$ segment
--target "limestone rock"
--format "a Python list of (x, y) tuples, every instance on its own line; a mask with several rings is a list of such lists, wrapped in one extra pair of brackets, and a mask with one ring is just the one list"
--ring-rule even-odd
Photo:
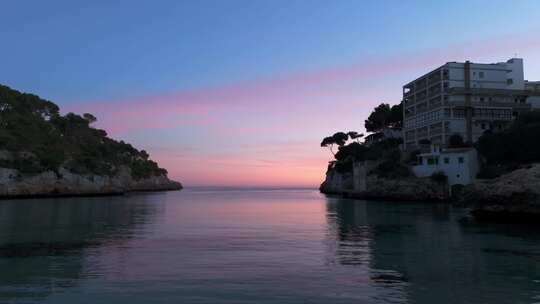
[(534, 164), (530, 166), (516, 170), (492, 180), (480, 180), (471, 185), (466, 187), (458, 200), (462, 204), (472, 209), (473, 213), (490, 212), (515, 213), (519, 213), (535, 215), (540, 215), (540, 164)]
[(0, 197), (51, 196), (84, 195), (95, 195), (118, 194), (133, 191), (151, 191), (174, 190), (179, 190), (183, 187), (179, 182), (172, 181), (165, 175), (155, 176), (137, 180), (132, 177), (129, 168), (123, 166), (115, 176), (87, 175), (75, 174), (61, 167), (58, 172), (48, 171), (33, 175), (23, 175), (14, 169), (0, 168)]
[[(344, 194), (351, 197), (394, 200), (419, 201), (438, 201), (448, 199), (448, 190), (446, 184), (441, 184), (433, 181), (429, 178), (419, 178), (413, 177), (394, 179), (381, 178), (374, 174), (363, 174), (359, 176), (350, 174), (342, 174), (335, 172), (327, 172), (326, 180), (321, 184), (320, 189), (321, 193), (334, 194)], [(365, 181), (365, 186), (358, 190), (361, 187), (353, 187), (361, 182)]]

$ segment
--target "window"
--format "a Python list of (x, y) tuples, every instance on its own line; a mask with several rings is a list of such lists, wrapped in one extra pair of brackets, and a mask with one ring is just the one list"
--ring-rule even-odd
[(429, 165), (438, 165), (438, 158), (436, 157), (432, 157), (434, 158), (428, 158), (427, 163)]
[(448, 117), (447, 118), (451, 116), (451, 113), (449, 108), (445, 108), (444, 111), (444, 117)]
[(453, 116), (456, 118), (460, 118), (465, 117), (465, 111), (462, 109), (454, 109), (453, 112)]
[(458, 157), (458, 161), (460, 164), (464, 163), (464, 158), (462, 157)]
[(444, 158), (444, 163), (447, 164), (449, 164), (449, 158), (447, 157)]
[(480, 97), (480, 102), (484, 102), (484, 97)]
[(446, 69), (444, 69), (443, 71), (443, 75), (446, 79), (448, 77), (449, 71)]
[(481, 125), (481, 129), (484, 130), (486, 126), (485, 127), (485, 123), (482, 123)]
[(484, 72), (482, 71), (483, 72), (479, 72), (478, 76), (480, 77), (478, 78), (484, 78)]
[(513, 83), (513, 79), (511, 78), (509, 79), (507, 79), (507, 85), (512, 85)]

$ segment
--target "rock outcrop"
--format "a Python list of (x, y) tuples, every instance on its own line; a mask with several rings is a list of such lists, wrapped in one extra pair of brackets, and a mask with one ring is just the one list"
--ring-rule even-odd
[(466, 187), (458, 198), (458, 202), (467, 207), (471, 208), (474, 215), (493, 216), (501, 215), (507, 217), (512, 215), (527, 216), (535, 216), (540, 217), (540, 164), (535, 164), (519, 169), (506, 174), (492, 180), (479, 180), (473, 184)]
[[(349, 197), (391, 200), (416, 201), (439, 201), (448, 199), (448, 189), (446, 184), (437, 183), (429, 178), (423, 178), (409, 177), (396, 179), (382, 178), (366, 170), (358, 170), (364, 166), (356, 166), (352, 174), (341, 174), (334, 170), (327, 171), (326, 180), (320, 185), (320, 192), (328, 194), (341, 194)], [(368, 169), (373, 165), (367, 165)]]
[(379, 198), (393, 200), (420, 201), (439, 201), (448, 199), (448, 192), (446, 184), (437, 183), (428, 178), (420, 178), (412, 177), (400, 179), (390, 179), (380, 178), (375, 175), (368, 175), (367, 180), (367, 190), (363, 193), (360, 194), (370, 198)]
[(60, 196), (101, 195), (106, 195), (121, 194), (133, 191), (153, 191), (176, 190), (182, 189), (182, 184), (171, 180), (165, 175), (152, 176), (148, 178), (136, 179), (133, 178), (128, 167), (122, 167), (116, 175), (112, 176), (90, 175), (83, 175), (75, 174), (63, 168), (59, 168), (58, 172), (48, 171), (32, 175), (26, 175), (20, 174), (18, 170), (4, 168), (0, 168), (0, 198), (23, 197)]

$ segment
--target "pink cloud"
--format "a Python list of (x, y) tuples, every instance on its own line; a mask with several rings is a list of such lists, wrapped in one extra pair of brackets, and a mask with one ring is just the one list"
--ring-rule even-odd
[[(347, 66), (306, 72), (276, 78), (255, 80), (233, 85), (184, 91), (168, 95), (138, 97), (126, 100), (100, 101), (81, 103), (71, 106), (70, 111), (97, 113), (101, 121), (99, 125), (114, 132), (126, 132), (130, 130), (171, 127), (192, 124), (198, 125), (201, 117), (210, 122), (212, 114), (235, 111), (249, 111), (266, 109), (275, 110), (280, 107), (300, 108), (309, 102), (309, 97), (320, 95), (323, 88), (343, 82), (357, 81), (359, 86), (362, 86), (361, 81), (377, 78), (420, 68), (427, 70), (448, 61), (469, 58), (478, 58), (494, 54), (511, 54), (517, 46), (527, 50), (540, 48), (540, 40), (530, 37), (503, 37), (471, 44), (447, 47), (409, 56), (402, 56), (352, 64)], [(304, 101), (300, 105), (290, 101)], [(115, 117), (111, 120), (108, 116)]]
[[(145, 147), (160, 164), (170, 170), (172, 176), (192, 184), (265, 185), (307, 185), (316, 186), (322, 178), (328, 158), (328, 153), (318, 147), (319, 138), (331, 132), (341, 129), (354, 129), (362, 131), (363, 121), (374, 105), (389, 97), (384, 101), (399, 102), (402, 84), (411, 80), (417, 76), (448, 61), (481, 60), (500, 56), (504, 59), (517, 50), (521, 53), (540, 49), (540, 41), (534, 33), (530, 35), (504, 37), (460, 45), (448, 46), (416, 54), (403, 55), (389, 58), (381, 58), (334, 68), (308, 71), (279, 77), (254, 80), (226, 86), (189, 90), (166, 95), (146, 96), (120, 100), (109, 100), (78, 103), (68, 107), (69, 111), (94, 113), (98, 118), (98, 127), (104, 128), (114, 136), (128, 136), (143, 130), (156, 130), (169, 131), (182, 127), (199, 132), (204, 129), (220, 142), (211, 148), (196, 141), (187, 142), (179, 139), (190, 151), (165, 150), (152, 147)], [(406, 74), (400, 84), (390, 86), (388, 78)], [(301, 145), (296, 146), (283, 142), (283, 138), (304, 140)], [(256, 146), (247, 147), (243, 144), (251, 139), (258, 139)], [(144, 140), (133, 144), (144, 147)], [(536, 57), (525, 60), (540, 60)]]

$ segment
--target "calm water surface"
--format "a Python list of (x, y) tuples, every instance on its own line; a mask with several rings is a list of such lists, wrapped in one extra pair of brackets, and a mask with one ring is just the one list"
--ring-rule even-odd
[(313, 190), (234, 191), (190, 189), (184, 191), (116, 197), (0, 201), (0, 303), (540, 303), (540, 227), (476, 223), (462, 210), (443, 205), (382, 202), (328, 198)]

